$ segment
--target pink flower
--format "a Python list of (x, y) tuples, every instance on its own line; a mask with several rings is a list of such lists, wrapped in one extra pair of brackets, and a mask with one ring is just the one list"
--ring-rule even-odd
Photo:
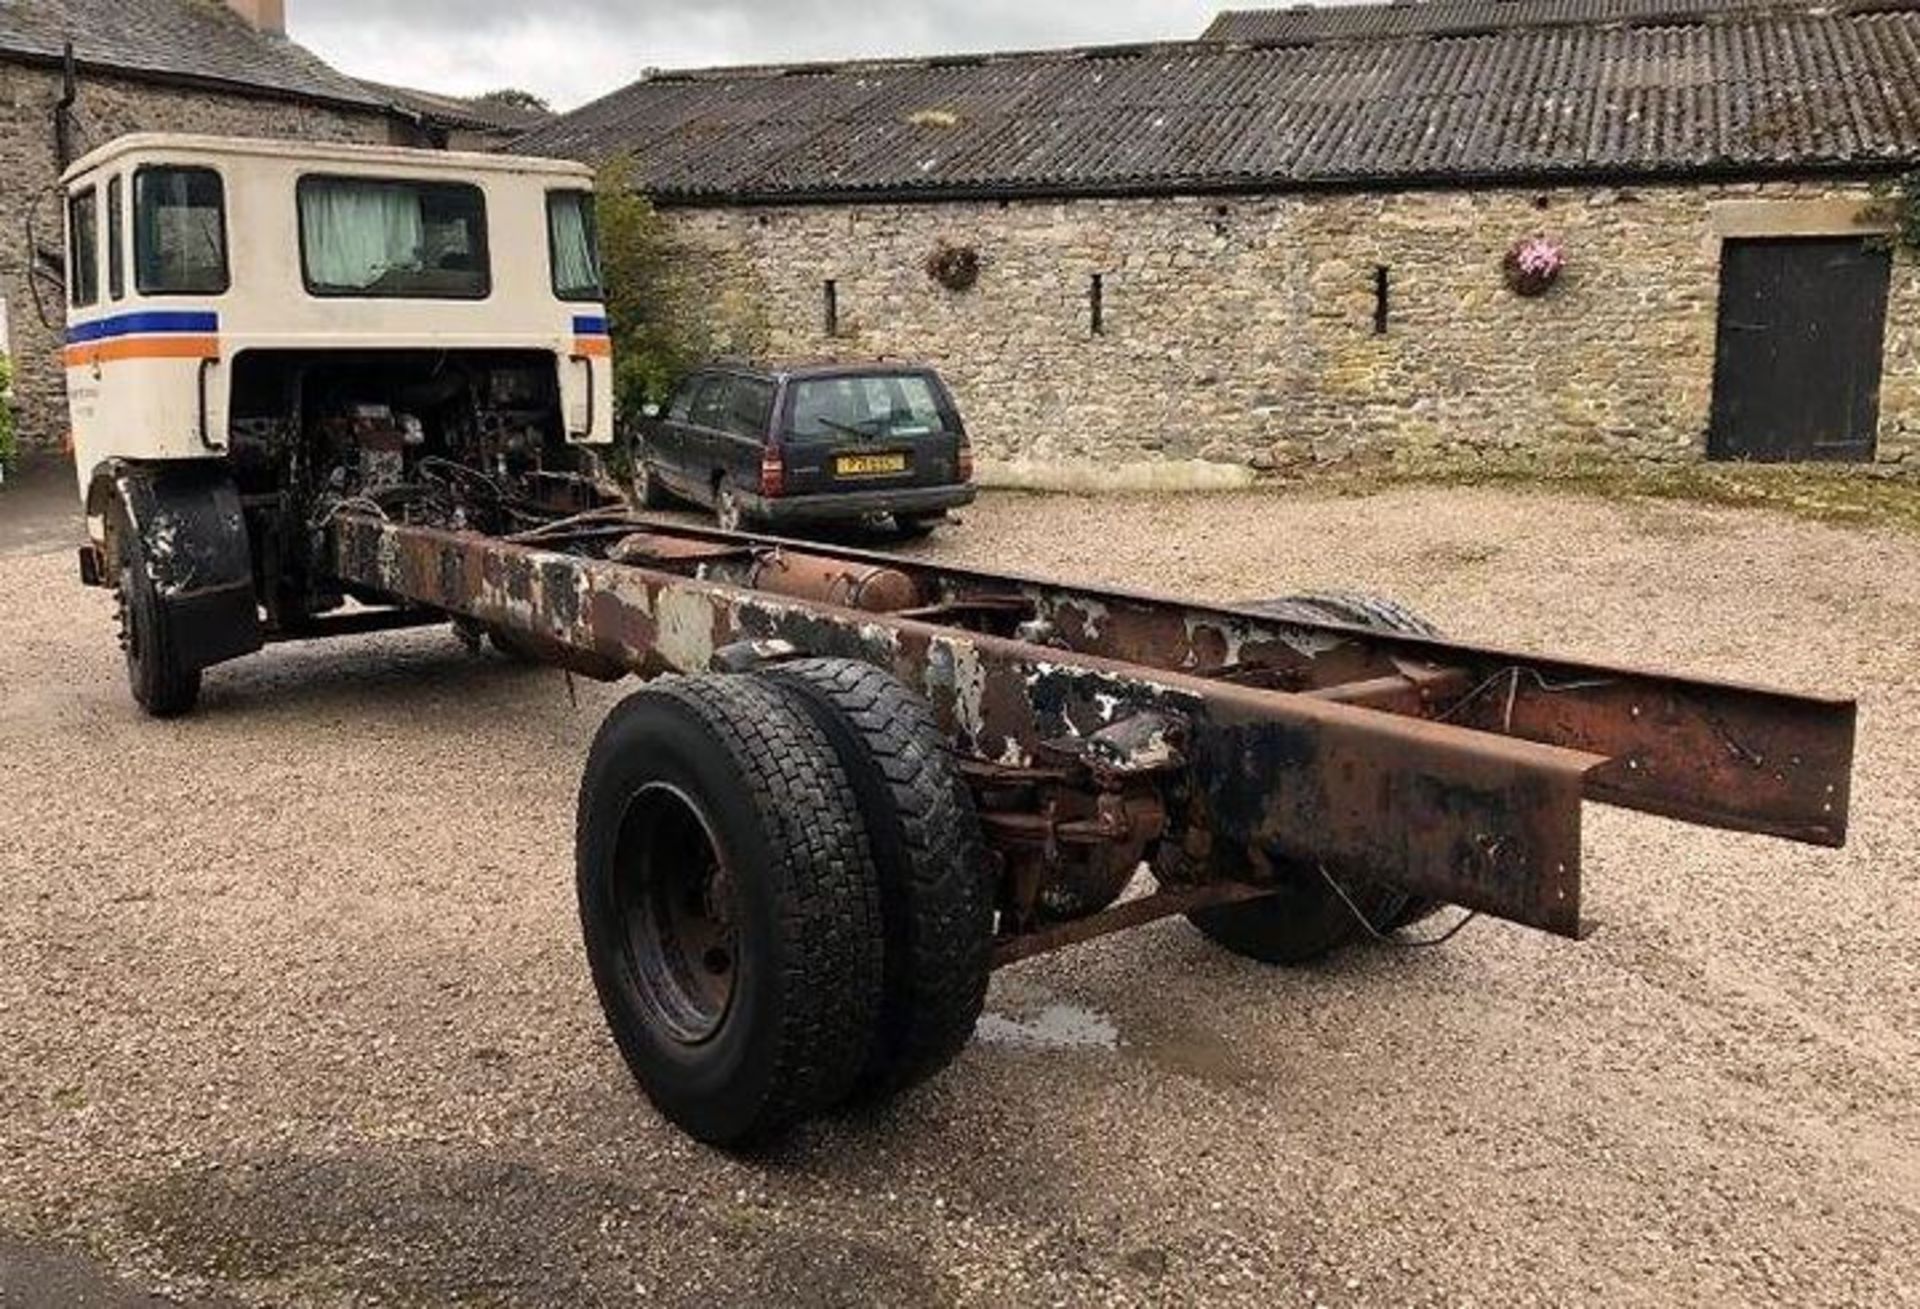
[(1564, 248), (1543, 236), (1534, 236), (1521, 241), (1515, 248), (1512, 256), (1515, 267), (1523, 274), (1530, 277), (1551, 279), (1560, 272), (1566, 261)]

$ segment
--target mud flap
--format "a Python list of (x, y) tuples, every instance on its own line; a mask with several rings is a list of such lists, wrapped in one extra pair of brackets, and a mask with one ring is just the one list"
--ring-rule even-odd
[(160, 604), (168, 610), (175, 657), (183, 668), (205, 668), (257, 651), (263, 647), (245, 519), (237, 489), (221, 464), (196, 462), (165, 465), (124, 466), (114, 472), (114, 483), (140, 538), (141, 552)]

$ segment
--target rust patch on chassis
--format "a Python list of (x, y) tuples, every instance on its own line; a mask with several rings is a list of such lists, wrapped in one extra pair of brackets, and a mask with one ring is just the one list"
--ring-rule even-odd
[(716, 650), (735, 641), (779, 639), (811, 654), (856, 658), (886, 667), (927, 697), (958, 751), (1008, 765), (1027, 765), (1047, 743), (1080, 738), (1145, 710), (1178, 714), (1187, 722), (1188, 755), (1178, 783), (1209, 799), (1204, 811), (1210, 839), (1266, 847), (1347, 868), (1396, 867), (1410, 888), (1562, 933), (1578, 930), (1580, 782), (1599, 757), (1261, 689), (1229, 685), (954, 628), (843, 609), (462, 534), (342, 516), (336, 526), (340, 572), (351, 580), (608, 659), (642, 674), (705, 672)]

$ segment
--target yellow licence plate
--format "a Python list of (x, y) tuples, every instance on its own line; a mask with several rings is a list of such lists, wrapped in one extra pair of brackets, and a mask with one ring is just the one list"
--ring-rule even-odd
[(835, 468), (837, 476), (869, 476), (901, 473), (907, 470), (907, 459), (905, 453), (891, 453), (870, 455), (843, 455), (836, 458)]

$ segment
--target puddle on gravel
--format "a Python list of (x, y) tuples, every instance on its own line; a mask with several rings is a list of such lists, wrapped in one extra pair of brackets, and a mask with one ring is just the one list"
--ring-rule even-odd
[(1049, 1003), (1028, 1018), (1014, 1018), (991, 1012), (982, 1015), (976, 1027), (976, 1037), (985, 1044), (1034, 1049), (1116, 1049), (1119, 1041), (1119, 1030), (1108, 1018), (1094, 1011), (1069, 1004)]

